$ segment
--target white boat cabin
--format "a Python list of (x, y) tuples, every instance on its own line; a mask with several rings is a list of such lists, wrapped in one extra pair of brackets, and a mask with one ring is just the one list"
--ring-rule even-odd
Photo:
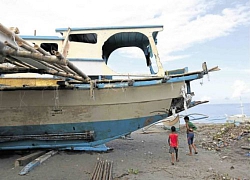
[[(107, 66), (108, 61), (111, 54), (113, 52), (117, 49), (125, 47), (137, 47), (142, 50), (145, 56), (146, 65), (150, 68), (150, 72), (147, 76), (164, 76), (164, 70), (160, 61), (156, 45), (158, 32), (163, 30), (163, 26), (138, 26), (134, 27), (116, 27), (80, 28), (60, 28), (56, 29), (56, 32), (60, 33), (63, 37), (51, 36), (19, 36), (24, 40), (37, 45), (46, 51), (53, 55), (54, 52), (61, 52), (64, 57), (71, 62), (73, 62), (77, 67), (81, 66), (80, 70), (92, 78), (102, 78), (104, 77), (108, 79), (115, 75), (122, 75), (115, 72)], [(152, 56), (155, 59), (158, 69), (156, 73), (152, 70), (151, 61)], [(39, 68), (44, 65), (39, 64)]]

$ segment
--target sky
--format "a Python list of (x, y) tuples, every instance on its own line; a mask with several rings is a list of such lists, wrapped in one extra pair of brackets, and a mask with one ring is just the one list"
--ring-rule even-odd
[[(194, 100), (208, 100), (212, 103), (240, 103), (240, 99), (245, 103), (250, 103), (250, 1), (246, 0), (191, 0), (187, 1), (179, 0), (156, 0), (152, 1), (146, 0), (128, 0), (124, 1), (110, 0), (73, 0), (69, 1), (49, 0), (0, 0), (1, 7), (0, 16), (0, 23), (7, 27), (18, 27), (21, 35), (33, 35), (35, 30), (38, 35), (55, 35), (55, 28), (80, 27), (128, 26), (141, 25), (164, 25), (164, 30), (158, 34), (158, 39), (157, 44), (159, 55), (165, 70), (188, 67), (189, 71), (193, 71), (202, 70), (202, 63), (206, 62), (209, 69), (218, 65), (221, 70), (216, 72), (210, 73), (202, 79), (191, 83), (193, 92), (195, 93)], [(116, 51), (110, 58), (109, 65), (117, 71), (127, 72), (128, 71), (139, 72), (148, 71), (148, 69), (142, 69), (138, 71), (138, 67), (141, 63), (139, 60), (130, 63), (137, 63), (133, 68), (127, 59), (131, 55), (139, 50), (130, 49), (126, 51)], [(113, 61), (112, 58), (117, 59), (118, 55), (121, 61)], [(145, 59), (142, 64), (145, 66)]]

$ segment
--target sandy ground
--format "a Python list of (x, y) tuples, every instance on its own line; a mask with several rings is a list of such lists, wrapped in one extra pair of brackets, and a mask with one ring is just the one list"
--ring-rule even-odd
[(91, 152), (61, 151), (44, 162), (40, 166), (36, 167), (26, 175), (22, 176), (18, 175), (23, 167), (14, 167), (15, 160), (24, 155), (19, 152), (0, 152), (0, 168), (1, 180), (38, 180), (42, 179), (51, 180), (86, 180), (90, 179), (98, 158), (104, 160), (113, 161), (113, 179), (118, 180), (148, 180), (183, 179), (238, 179), (243, 180), (250, 179), (250, 161), (249, 150), (240, 149), (240, 145), (249, 145), (250, 134), (247, 134), (244, 141), (241, 139), (233, 141), (226, 147), (219, 149), (208, 148), (204, 149), (208, 144), (216, 144), (211, 137), (222, 127), (211, 125), (200, 124), (196, 134), (196, 143), (199, 154), (187, 157), (188, 148), (184, 126), (179, 133), (179, 153), (180, 161), (171, 166), (167, 142), (169, 131), (159, 126), (154, 126), (146, 131), (149, 133), (142, 133), (142, 129), (131, 134), (131, 139), (118, 139), (105, 144), (113, 149), (112, 151), (103, 153)]

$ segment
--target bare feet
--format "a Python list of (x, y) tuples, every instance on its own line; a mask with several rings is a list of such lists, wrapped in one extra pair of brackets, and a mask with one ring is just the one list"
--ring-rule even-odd
[(185, 154), (191, 156), (192, 156), (192, 153), (187, 153), (189, 154)]

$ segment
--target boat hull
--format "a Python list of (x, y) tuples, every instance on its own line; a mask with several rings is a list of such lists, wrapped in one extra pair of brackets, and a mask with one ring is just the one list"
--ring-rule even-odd
[(175, 83), (164, 83), (146, 86), (119, 88), (107, 88), (90, 90), (86, 88), (66, 88), (62, 89), (54, 87), (35, 88), (3, 89), (0, 92), (0, 137), (0, 149), (16, 149), (39, 148), (49, 148), (87, 146), (95, 146), (99, 145), (127, 134), (163, 119), (169, 116), (172, 99), (180, 97), (180, 91), (185, 82), (179, 82)]

